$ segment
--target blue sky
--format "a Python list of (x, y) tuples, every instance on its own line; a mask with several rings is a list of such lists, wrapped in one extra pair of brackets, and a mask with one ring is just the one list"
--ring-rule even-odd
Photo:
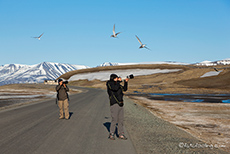
[[(164, 61), (173, 61), (190, 63), (199, 62), (206, 60), (212, 61), (230, 58), (230, 0), (224, 0), (144, 0), (140, 1), (134, 0), (104, 0), (92, 1), (86, 0), (82, 1), (74, 0), (0, 0), (0, 50), (1, 56), (0, 65), (12, 63), (23, 64), (36, 64), (42, 62), (56, 62), (91, 66), (96, 66), (104, 62), (141, 62)], [(140, 45), (135, 37), (136, 34), (144, 44), (152, 50), (138, 49)], [(116, 32), (122, 32), (117, 39), (111, 38), (114, 23), (116, 26)], [(44, 33), (40, 41), (31, 37), (39, 36), (43, 31)]]

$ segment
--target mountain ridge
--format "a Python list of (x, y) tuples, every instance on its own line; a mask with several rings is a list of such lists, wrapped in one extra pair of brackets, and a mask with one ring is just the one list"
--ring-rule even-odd
[(61, 75), (67, 72), (74, 70), (89, 68), (88, 66), (80, 65), (75, 65), (59, 63), (47, 62), (43, 62), (38, 64), (32, 65), (10, 64), (8, 64), (0, 66), (0, 85), (10, 84), (19, 83), (37, 83), (42, 82), (45, 80), (53, 80), (60, 76)]
[(208, 61), (208, 60), (198, 63), (196, 63), (196, 65), (205, 66), (210, 66), (225, 65), (230, 65), (230, 58), (226, 58), (228, 59), (213, 61)]

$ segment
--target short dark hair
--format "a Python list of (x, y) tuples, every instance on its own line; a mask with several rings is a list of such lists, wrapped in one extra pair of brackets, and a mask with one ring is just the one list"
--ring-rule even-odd
[(110, 76), (110, 80), (113, 80), (118, 77), (116, 74), (111, 74)]

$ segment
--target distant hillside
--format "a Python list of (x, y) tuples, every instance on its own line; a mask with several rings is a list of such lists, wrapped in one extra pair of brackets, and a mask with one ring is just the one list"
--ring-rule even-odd
[[(217, 93), (217, 94), (221, 93), (223, 94), (230, 93), (230, 67), (221, 65), (217, 66), (209, 66), (185, 65), (158, 64), (141, 64), (137, 65), (126, 65), (110, 66), (91, 68), (86, 69), (82, 70), (76, 70), (68, 72), (60, 76), (59, 78), (63, 78), (67, 80), (71, 78), (70, 84), (77, 86), (85, 86), (90, 87), (101, 88), (106, 89), (105, 82), (98, 79), (94, 80), (85, 79), (73, 80), (72, 77), (74, 76), (78, 77), (82, 76), (86, 76), (92, 72), (92, 78), (97, 74), (103, 73), (103, 71), (119, 72), (118, 70), (145, 69), (152, 69), (154, 73), (154, 69), (165, 70), (179, 69), (180, 70), (175, 72), (161, 73), (157, 73), (149, 75), (145, 75), (137, 76), (129, 81), (129, 90), (126, 92), (131, 94), (142, 93), (189, 93), (200, 94)], [(215, 70), (222, 70), (217, 76), (201, 77), (205, 74), (209, 72), (216, 71)], [(127, 72), (128, 76), (131, 72)], [(108, 73), (106, 76), (109, 77)]]
[(135, 69), (187, 69), (187, 67), (183, 65), (178, 65), (162, 64), (133, 64), (131, 65), (124, 65), (108, 66), (101, 67), (89, 68), (82, 70), (76, 70), (68, 72), (64, 74), (57, 78), (57, 79), (62, 78), (68, 80), (71, 76), (84, 73), (90, 73), (102, 71), (114, 70), (118, 70)]
[(170, 64), (174, 65), (172, 64), (177, 65), (190, 65), (187, 63), (175, 62), (171, 61), (168, 61), (164, 62), (146, 62), (132, 63), (120, 63), (108, 62), (104, 62), (103, 64), (96, 66), (98, 67), (113, 66), (118, 66), (131, 65), (135, 65), (150, 64)]
[(191, 87), (194, 88), (212, 88), (224, 89), (229, 90), (230, 88), (230, 71), (228, 70), (227, 72), (227, 69), (224, 73), (220, 73), (220, 74), (221, 75), (208, 77), (204, 78), (195, 78), (187, 80), (181, 80), (174, 83), (178, 84)]

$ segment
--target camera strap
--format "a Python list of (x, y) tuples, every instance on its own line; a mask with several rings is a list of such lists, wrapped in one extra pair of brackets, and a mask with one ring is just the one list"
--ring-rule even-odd
[[(108, 82), (108, 86), (112, 93), (112, 95), (118, 104), (122, 103), (121, 102), (120, 103), (114, 94), (111, 87), (109, 83)], [(111, 99), (111, 98), (110, 97), (110, 99)]]

